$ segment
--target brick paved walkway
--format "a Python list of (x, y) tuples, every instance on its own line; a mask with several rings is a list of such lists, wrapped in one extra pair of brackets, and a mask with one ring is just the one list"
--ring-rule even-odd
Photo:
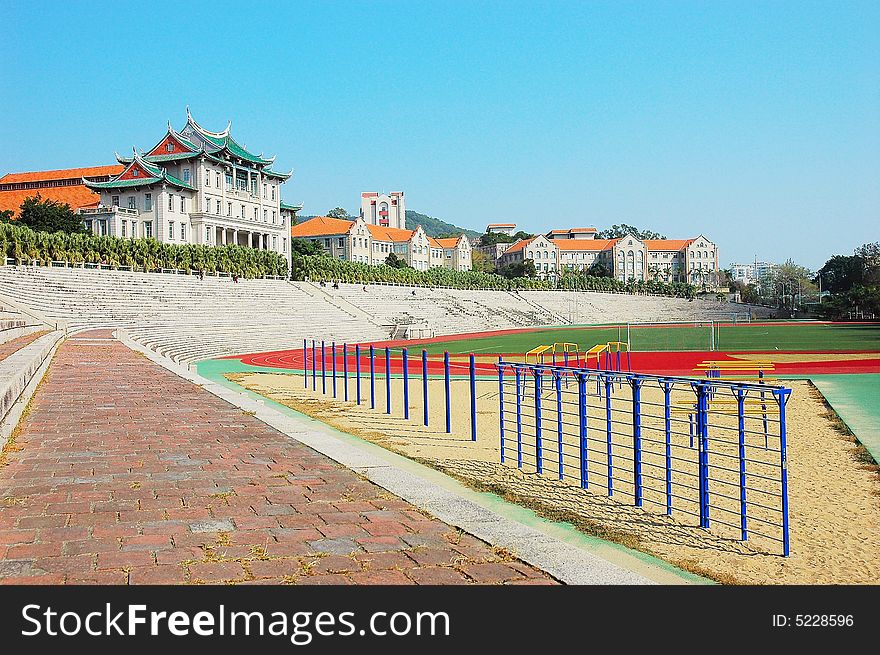
[(40, 331), (21, 336), (0, 344), (0, 361), (1, 361), (27, 345), (39, 337), (47, 333), (47, 331)]
[(544, 574), (443, 523), (205, 391), (176, 376), (110, 338), (109, 330), (96, 330), (70, 338), (59, 349), (17, 437), (0, 464), (0, 583), (288, 583), (303, 584), (548, 583)]

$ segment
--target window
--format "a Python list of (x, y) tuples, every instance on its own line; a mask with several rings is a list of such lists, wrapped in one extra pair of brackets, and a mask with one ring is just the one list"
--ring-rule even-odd
[(136, 209), (136, 200), (135, 196), (129, 196), (128, 199), (128, 208), (133, 210)]
[(191, 175), (190, 170), (189, 168), (184, 168), (182, 172), (182, 178), (185, 183), (189, 183)]
[(139, 169), (135, 168), (134, 167), (131, 171), (132, 177), (138, 177), (139, 175)]
[(99, 228), (100, 236), (107, 236), (108, 231), (107, 228), (107, 220), (103, 220), (99, 221)]
[(170, 142), (165, 145), (166, 152), (170, 153), (174, 151), (174, 147), (173, 143)]
[(127, 228), (127, 222), (123, 220), (121, 224), (121, 235), (123, 238), (127, 236), (126, 230)]
[(232, 212), (232, 204), (231, 202), (227, 202), (227, 216), (230, 216), (231, 218)]
[(272, 186), (271, 189), (271, 200), (275, 201), (275, 186)]
[(168, 238), (171, 240), (175, 239), (174, 238), (174, 222), (169, 220), (168, 225)]
[(219, 172), (216, 172), (215, 175), (216, 188), (220, 189), (221, 185), (221, 176)]
[(180, 211), (181, 213), (185, 213), (185, 197), (181, 194), (180, 201)]
[(283, 237), (282, 240), (282, 247), (284, 252), (286, 252), (287, 248), (287, 239)]
[(135, 221), (131, 221), (131, 236), (132, 238), (136, 238), (137, 234), (137, 222)]
[(152, 211), (152, 193), (146, 193), (144, 197), (144, 211), (147, 212)]
[(273, 250), (277, 250), (277, 236), (273, 235), (272, 238), (272, 248)]
[(218, 200), (216, 200), (216, 213), (217, 215), (221, 215), (221, 202), (218, 198)]
[(263, 184), (262, 187), (262, 196), (265, 200), (267, 197), (267, 184)]
[(272, 212), (272, 223), (275, 224), (276, 222), (276, 212), (274, 209)]
[(205, 178), (205, 186), (210, 188), (211, 184), (211, 178), (210, 171), (206, 169)]
[(118, 195), (114, 195), (113, 197), (112, 195), (111, 202), (112, 206), (119, 206), (119, 197)]
[(173, 212), (173, 194), (169, 194), (168, 199), (168, 210), (169, 212)]
[(345, 246), (345, 238), (338, 238), (337, 243), (338, 247), (340, 248), (344, 248)]
[(325, 238), (324, 241), (324, 247), (329, 249), (331, 245), (330, 241), (332, 241), (328, 238)]
[(264, 223), (268, 221), (268, 210), (264, 209), (263, 212), (263, 221)]
[(258, 220), (258, 208), (254, 207), (253, 212), (253, 220), (256, 221)]
[(210, 243), (211, 229), (210, 227), (206, 227), (205, 230), (205, 243)]
[(233, 186), (233, 178), (232, 173), (228, 172), (226, 173), (225, 174), (225, 182), (226, 188), (227, 190), (231, 190)]
[(245, 207), (244, 205), (241, 205), (241, 218), (244, 219), (246, 218)]
[(210, 199), (206, 198), (205, 201), (205, 213), (210, 213)]
[(185, 241), (186, 239), (186, 224), (181, 222), (180, 227), (180, 237), (181, 241)]
[(152, 226), (152, 222), (150, 221), (146, 221), (148, 222), (144, 222), (144, 236), (147, 238), (152, 238), (152, 232), (153, 234)]

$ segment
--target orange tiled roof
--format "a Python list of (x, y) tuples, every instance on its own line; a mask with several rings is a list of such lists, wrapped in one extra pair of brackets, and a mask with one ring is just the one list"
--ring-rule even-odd
[(117, 164), (115, 165), (101, 166), (43, 171), (14, 173), (10, 173), (0, 178), (0, 184), (9, 183), (46, 181), (53, 180), (108, 175), (116, 175), (120, 173), (124, 170), (124, 166)]
[(415, 231), (367, 224), (367, 226), (373, 238), (380, 241), (389, 242), (409, 242), (412, 238)]
[(333, 236), (337, 235), (348, 234), (354, 226), (354, 222), (342, 219), (338, 219), (324, 216), (319, 216), (291, 227), (291, 236), (295, 238), (319, 236)]
[(571, 228), (567, 231), (569, 232), (574, 233), (593, 233), (597, 231), (596, 228), (589, 227), (587, 228)]
[(550, 242), (554, 244), (561, 250), (572, 251), (602, 251), (613, 247), (620, 239), (555, 239)]
[(694, 239), (686, 239), (676, 240), (672, 239), (656, 240), (644, 240), (647, 250), (660, 251), (679, 251), (693, 243)]
[(537, 238), (538, 237), (534, 237), (530, 239), (520, 240), (513, 244), (511, 247), (504, 251), (504, 255), (521, 250)]
[(491, 224), (488, 224), (487, 227), (516, 227), (516, 224), (510, 223), (495, 223)]
[(99, 195), (93, 192), (83, 185), (42, 188), (36, 189), (20, 189), (5, 191), (0, 191), (0, 211), (12, 210), (17, 216), (21, 205), (27, 197), (32, 197), (39, 194), (42, 200), (51, 200), (68, 204), (74, 210), (83, 207), (96, 206), (100, 199)]
[(448, 248), (456, 248), (461, 239), (460, 235), (459, 237), (441, 238), (434, 240), (438, 243), (439, 247)]

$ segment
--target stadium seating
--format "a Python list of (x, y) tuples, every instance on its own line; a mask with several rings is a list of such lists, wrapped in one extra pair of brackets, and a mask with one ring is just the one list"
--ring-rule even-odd
[[(101, 326), (126, 328), (130, 336), (158, 352), (181, 362), (240, 353), (295, 348), (306, 338), (349, 343), (391, 338), (405, 325), (427, 325), (437, 335), (542, 325), (626, 322), (730, 319), (739, 306), (713, 301), (581, 292), (527, 291), (519, 292), (436, 289), (374, 285), (341, 284), (337, 287), (278, 280), (239, 280), (207, 276), (203, 279), (188, 275), (65, 268), (0, 266), (0, 304), (23, 307), (52, 327), (58, 325), (69, 330)], [(28, 329), (35, 320), (9, 312), (0, 315), (0, 326), (24, 320)]]

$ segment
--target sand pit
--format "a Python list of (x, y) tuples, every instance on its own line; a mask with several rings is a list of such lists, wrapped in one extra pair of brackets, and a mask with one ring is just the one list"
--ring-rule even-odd
[(321, 379), (317, 380), (317, 393), (305, 388), (300, 375), (257, 373), (230, 374), (228, 378), (267, 397), (352, 434), (445, 471), (477, 486), (505, 493), (551, 517), (568, 519), (594, 534), (616, 540), (722, 582), (749, 584), (870, 584), (880, 579), (880, 482), (875, 471), (855, 459), (852, 439), (839, 433), (816, 391), (806, 381), (792, 381), (793, 395), (788, 407), (791, 556), (787, 558), (761, 550), (755, 542), (740, 542), (721, 533), (699, 529), (694, 518), (678, 513), (669, 518), (658, 507), (635, 508), (625, 496), (613, 498), (579, 488), (573, 476), (562, 481), (518, 470), (499, 462), (497, 381), (478, 382), (478, 441), (470, 441), (468, 381), (453, 380), (452, 432), (446, 435), (442, 380), (429, 381), (429, 428), (423, 427), (422, 387), (418, 377), (410, 382), (410, 420), (403, 419), (401, 379), (392, 379), (392, 414), (385, 414), (385, 380), (376, 378), (376, 409), (370, 409), (369, 382), (361, 382), (362, 405), (355, 405), (355, 382), (349, 379), (349, 402), (345, 402), (342, 380), (337, 380), (337, 400), (331, 397), (332, 381), (327, 379), (327, 396), (321, 394)]

